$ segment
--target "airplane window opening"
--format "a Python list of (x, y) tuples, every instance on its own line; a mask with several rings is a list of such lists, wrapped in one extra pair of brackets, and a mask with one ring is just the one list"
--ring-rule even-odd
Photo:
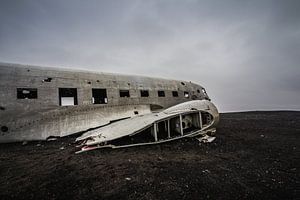
[(147, 90), (141, 90), (140, 93), (141, 93), (141, 97), (149, 97), (149, 91)]
[(93, 88), (92, 91), (92, 96), (93, 104), (107, 104), (107, 93), (106, 89), (97, 89)]
[(51, 82), (52, 80), (53, 79), (49, 77), (45, 79), (44, 78), (43, 82)]
[(173, 98), (174, 97), (178, 97), (178, 91), (172, 91)]
[(170, 119), (170, 128), (171, 138), (181, 136), (180, 125), (180, 119), (177, 115), (176, 117)]
[(130, 97), (130, 95), (129, 90), (120, 90), (120, 97)]
[(168, 125), (167, 123), (169, 122), (165, 121), (160, 121), (162, 122), (158, 122), (157, 125), (157, 134), (158, 140), (164, 140), (169, 138), (168, 133)]
[(182, 122), (183, 134), (188, 134), (193, 131), (199, 130), (201, 129), (200, 118), (198, 111), (197, 113), (192, 113), (185, 116), (185, 118), (182, 118)]
[(189, 92), (185, 91), (184, 92), (184, 97), (189, 98)]
[(206, 112), (201, 112), (201, 113), (202, 122), (203, 126), (207, 126), (210, 122), (211, 124), (212, 119), (213, 119), (212, 115)]
[(78, 105), (77, 92), (77, 88), (59, 88), (59, 105), (62, 106), (69, 106)]
[(8, 127), (6, 126), (2, 126), (1, 129), (2, 132), (7, 132), (8, 131)]
[(163, 91), (158, 91), (158, 97), (165, 97), (165, 92)]
[(37, 88), (17, 88), (17, 99), (37, 99)]

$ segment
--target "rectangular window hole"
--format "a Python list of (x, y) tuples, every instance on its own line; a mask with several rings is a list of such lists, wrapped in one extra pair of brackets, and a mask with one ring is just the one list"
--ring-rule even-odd
[(129, 90), (120, 90), (120, 97), (130, 97), (130, 95)]
[(174, 97), (178, 97), (178, 91), (172, 91), (173, 98)]
[(108, 100), (107, 102), (107, 93), (106, 89), (97, 89), (93, 88), (92, 90), (93, 104), (107, 104)]
[(159, 91), (158, 92), (158, 97), (165, 97), (165, 92), (161, 90)]
[(17, 88), (17, 99), (37, 99), (37, 88)]
[(149, 97), (149, 91), (147, 90), (143, 90), (139, 91), (141, 92), (141, 97)]
[(184, 92), (184, 96), (185, 98), (189, 98), (189, 92), (185, 91)]
[(77, 92), (77, 88), (59, 88), (59, 102), (60, 106), (67, 106), (78, 105)]

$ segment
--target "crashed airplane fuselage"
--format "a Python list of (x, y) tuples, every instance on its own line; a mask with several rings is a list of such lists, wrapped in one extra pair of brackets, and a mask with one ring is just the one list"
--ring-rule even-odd
[[(219, 116), (217, 109), (210, 100), (203, 87), (191, 82), (145, 77), (73, 70), (39, 67), (24, 65), (0, 63), (0, 143), (24, 141), (45, 140), (50, 137), (61, 137), (85, 131), (77, 140), (81, 143), (82, 149), (105, 147), (123, 147), (144, 144), (153, 144), (206, 133), (213, 133), (218, 122)], [(114, 145), (113, 142), (121, 138), (142, 135), (146, 135), (150, 139), (128, 144)]]

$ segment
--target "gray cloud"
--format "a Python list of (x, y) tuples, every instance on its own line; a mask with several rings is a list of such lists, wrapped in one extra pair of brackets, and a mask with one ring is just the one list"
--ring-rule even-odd
[(205, 86), (212, 99), (222, 111), (273, 109), (295, 109), (300, 110), (300, 9), (300, 1), (284, 0), (247, 1), (229, 0), (225, 1), (169, 0), (155, 0), (151, 1), (131, 0), (124, 1), (118, 0), (111, 1), (49, 0), (28, 0), (24, 1), (10, 0), (2, 0), (0, 8), (0, 60), (4, 62), (11, 62), (61, 67), (84, 68), (92, 70), (144, 75), (189, 80), (193, 81)]

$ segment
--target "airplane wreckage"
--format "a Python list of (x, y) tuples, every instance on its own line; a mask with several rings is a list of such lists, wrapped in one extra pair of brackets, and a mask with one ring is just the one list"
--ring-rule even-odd
[(77, 153), (105, 147), (118, 148), (163, 143), (186, 137), (195, 137), (200, 140), (211, 141), (216, 129), (219, 119), (219, 114), (217, 109), (211, 101), (203, 87), (191, 82), (146, 77), (84, 71), (78, 70), (61, 69), (4, 63), (0, 63), (0, 143), (45, 140), (55, 137), (62, 137), (82, 133), (76, 140), (80, 149)]

